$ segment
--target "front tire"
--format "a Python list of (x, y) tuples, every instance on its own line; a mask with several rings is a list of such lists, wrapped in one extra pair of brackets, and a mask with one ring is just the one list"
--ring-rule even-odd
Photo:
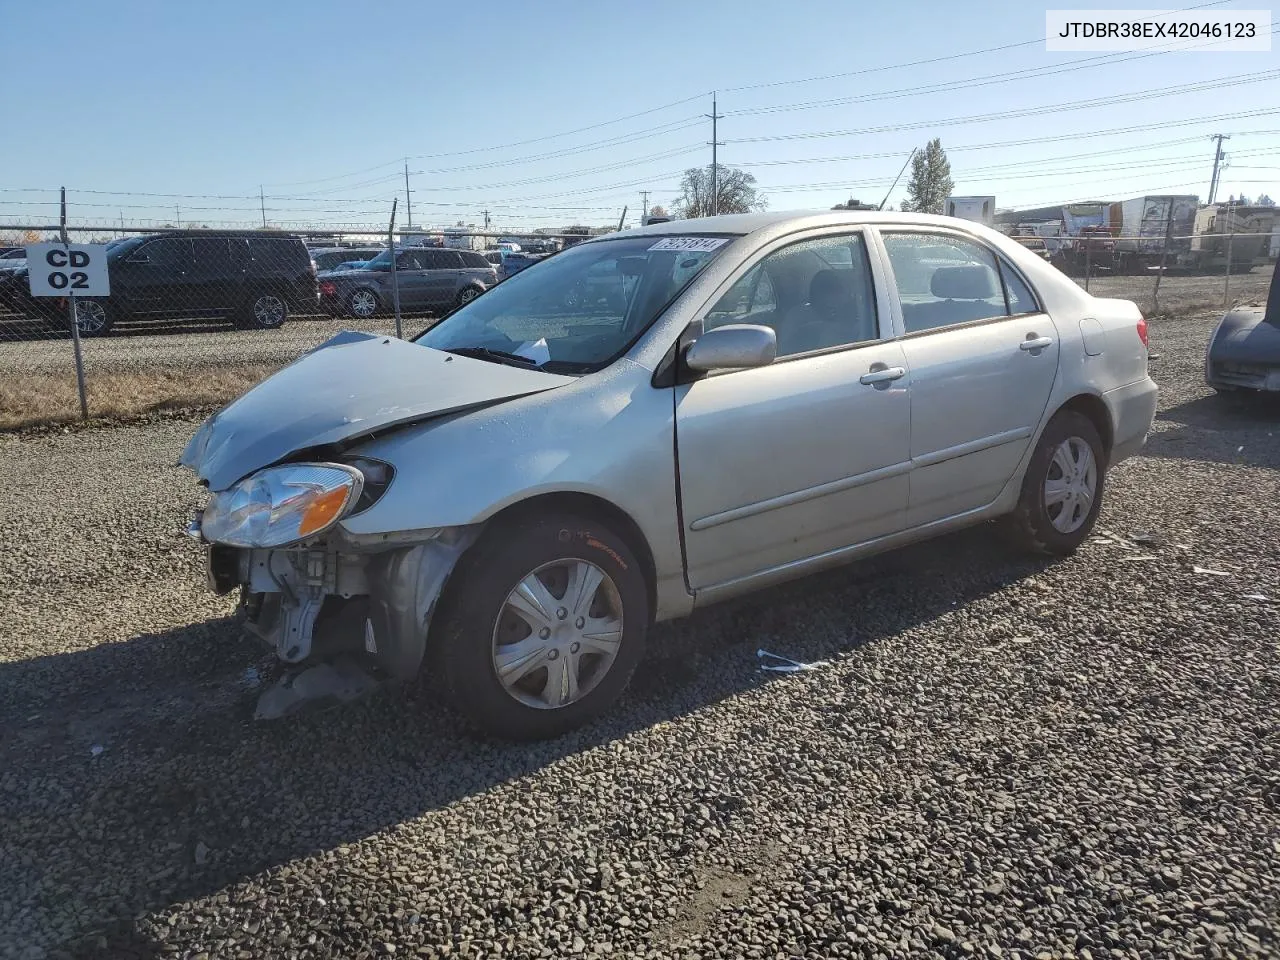
[(1034, 552), (1062, 556), (1072, 554), (1091, 533), (1102, 505), (1107, 461), (1107, 454), (1097, 428), (1089, 418), (1073, 410), (1062, 410), (1052, 418), (1044, 431), (1028, 466), (1017, 506), (1008, 521), (1017, 543)]
[(76, 324), (81, 337), (105, 336), (109, 332), (115, 321), (115, 315), (109, 304), (104, 301), (92, 299), (76, 299), (75, 304), (75, 312)]
[(350, 316), (365, 320), (371, 318), (378, 312), (380, 305), (377, 293), (367, 288), (358, 288), (347, 297), (346, 310)]
[(441, 614), (436, 657), (447, 693), (456, 707), (481, 729), (508, 740), (533, 740), (553, 737), (593, 720), (619, 699), (642, 655), (651, 615), (645, 575), (625, 540), (599, 521), (570, 514), (528, 519), (490, 531), (460, 563)]

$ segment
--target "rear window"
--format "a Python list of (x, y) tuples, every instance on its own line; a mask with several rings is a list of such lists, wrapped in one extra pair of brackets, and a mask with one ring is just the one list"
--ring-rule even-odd
[(310, 255), (300, 240), (292, 238), (260, 238), (252, 237), (247, 240), (250, 256), (255, 260), (284, 264), (294, 262), (304, 258), (309, 261)]
[(470, 267), (487, 268), (491, 263), (482, 254), (471, 252), (463, 252), (461, 255), (466, 266)]

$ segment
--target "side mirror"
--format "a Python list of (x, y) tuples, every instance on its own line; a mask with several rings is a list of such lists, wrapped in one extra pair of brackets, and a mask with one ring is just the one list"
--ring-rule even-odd
[(771, 327), (749, 324), (729, 324), (703, 333), (687, 347), (684, 360), (690, 369), (702, 372), (724, 369), (744, 369), (770, 365), (776, 359), (777, 349), (776, 333)]

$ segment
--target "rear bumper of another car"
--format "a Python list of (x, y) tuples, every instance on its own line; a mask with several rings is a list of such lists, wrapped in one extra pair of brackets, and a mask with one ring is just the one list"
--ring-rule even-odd
[(1154, 381), (1147, 377), (1139, 381), (1105, 392), (1102, 397), (1110, 413), (1113, 426), (1113, 439), (1110, 461), (1112, 465), (1138, 453), (1142, 450), (1154, 418), (1157, 405), (1158, 389)]

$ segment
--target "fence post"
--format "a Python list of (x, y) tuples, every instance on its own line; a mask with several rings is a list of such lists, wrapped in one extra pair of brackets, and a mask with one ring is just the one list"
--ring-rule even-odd
[(1153, 314), (1159, 311), (1158, 297), (1161, 281), (1164, 274), (1173, 228), (1173, 202), (1170, 198), (1168, 210), (1166, 230), (1162, 247), (1158, 273), (1156, 277), (1153, 295)]
[(1228, 225), (1229, 231), (1226, 248), (1226, 260), (1224, 286), (1224, 298), (1223, 305), (1225, 310), (1229, 305), (1230, 299), (1230, 286), (1232, 263), (1232, 253), (1234, 234), (1234, 220), (1230, 206), (1228, 206)]
[(394, 232), (397, 202), (399, 198), (393, 198), (393, 202), (388, 230), (388, 246), (391, 263), (391, 275), (392, 293), (396, 333), (398, 339), (402, 338), (402, 326), (397, 267), (397, 255), (395, 247)]
[(1085, 278), (1084, 288), (1087, 293), (1090, 288), (1091, 265), (1092, 237), (1085, 237), (1086, 260), (1085, 267)]
[[(88, 420), (87, 395), (83, 364), (81, 342), (78, 327), (76, 306), (74, 293), (70, 293), (68, 299), (68, 313), (73, 346), (79, 402), (82, 420)], [(65, 245), (69, 244), (66, 222), (66, 192), (64, 186), (60, 190), (60, 240)]]

